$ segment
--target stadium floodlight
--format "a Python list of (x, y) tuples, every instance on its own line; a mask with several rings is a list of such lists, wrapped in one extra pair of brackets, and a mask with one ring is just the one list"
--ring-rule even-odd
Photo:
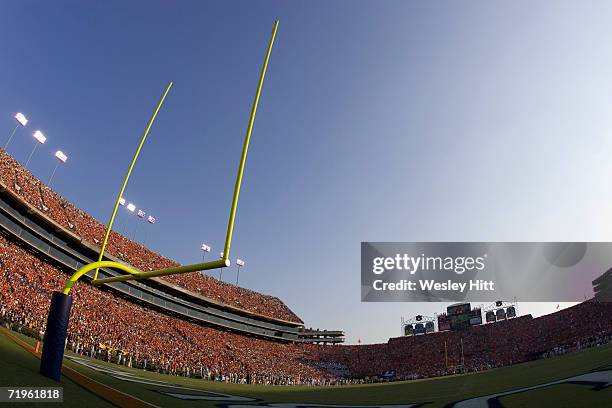
[(144, 218), (146, 214), (144, 210), (139, 209), (137, 212), (137, 216), (140, 218)]
[(156, 222), (156, 218), (152, 216), (150, 216), (147, 218), (147, 222), (151, 224), (155, 224)]
[(35, 152), (39, 145), (43, 144), (45, 143), (47, 139), (45, 135), (39, 130), (38, 130), (34, 132), (33, 137), (34, 137), (36, 141), (35, 145), (26, 162), (24, 167), (27, 168), (28, 165)]
[(238, 266), (237, 270), (236, 285), (238, 285), (239, 281), (240, 269), (245, 266), (245, 261), (242, 260), (237, 258), (236, 262), (237, 268)]
[(20, 112), (19, 112), (14, 115), (14, 117), (18, 123), (10, 134), (9, 138), (5, 144), (4, 149), (6, 150), (17, 130), (20, 126), (23, 127), (27, 126), (28, 120), (24, 114)]
[(207, 253), (211, 252), (211, 246), (208, 245), (204, 243), (202, 243), (201, 246), (201, 251), (203, 252), (202, 256), (202, 260), (204, 263), (204, 259)]
[[(62, 292), (53, 292), (48, 315), (40, 367), (41, 374), (56, 381), (60, 380), (68, 323), (73, 299), (70, 295), (70, 290), (81, 277), (91, 271), (95, 271), (91, 285), (101, 285), (115, 282), (156, 277), (222, 268), (230, 266), (229, 255), (239, 195), (249, 144), (262, 87), (275, 38), (279, 21), (275, 21), (262, 68), (249, 119), (237, 174), (227, 227), (223, 257), (218, 260), (168, 268), (145, 272), (135, 270), (131, 266), (115, 261), (102, 261), (105, 248), (119, 204), (119, 200), (123, 194), (136, 161), (154, 120), (161, 107), (165, 98), (173, 84), (170, 82), (147, 126), (125, 177), (110, 218), (102, 244), (97, 262), (90, 263), (78, 269), (69, 279), (64, 286)], [(107, 268), (124, 272), (126, 274), (98, 279), (98, 272), (100, 268)]]
[(33, 135), (33, 136), (37, 141), (38, 143), (43, 144), (45, 143), (47, 138), (46, 137), (40, 130), (37, 130)]
[(59, 150), (54, 155), (57, 160), (48, 182), (48, 186), (51, 186), (51, 183), (53, 178), (60, 163), (66, 163), (66, 162), (68, 158), (66, 154)]
[(66, 162), (68, 158), (67, 155), (62, 152), (63, 151), (58, 150), (55, 154), (55, 156), (58, 160), (59, 161), (63, 163), (67, 163)]
[(27, 117), (22, 113), (21, 112), (17, 112), (14, 117), (19, 124), (23, 127), (24, 127), (27, 125), (28, 121)]
[(126, 207), (129, 211), (133, 213), (135, 211), (136, 207), (133, 203), (128, 203), (127, 207)]

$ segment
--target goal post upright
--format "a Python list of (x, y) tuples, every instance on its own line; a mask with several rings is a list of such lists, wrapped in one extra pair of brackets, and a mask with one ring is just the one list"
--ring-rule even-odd
[[(128, 182), (137, 159), (144, 144), (154, 121), (168, 93), (173, 85), (172, 80), (168, 85), (163, 95), (150, 119), (146, 128), (131, 162), (121, 187), (108, 223), (101, 247), (100, 253), (98, 258), (98, 262), (102, 261), (104, 253), (110, 234), (115, 217), (122, 197)], [(97, 267), (94, 273), (94, 280), (97, 279), (99, 270)]]
[[(103, 260), (104, 253), (118, 208), (121, 199), (136, 161), (152, 125), (173, 83), (170, 82), (147, 126), (125, 177), (110, 218), (97, 262), (93, 262), (82, 267), (75, 272), (66, 283), (62, 292), (53, 292), (53, 298), (49, 312), (40, 368), (41, 374), (58, 382), (61, 377), (61, 370), (68, 324), (72, 302), (70, 290), (81, 277), (91, 271), (95, 270), (91, 283), (96, 286), (112, 282), (134, 280), (228, 267), (230, 266), (229, 255), (238, 201), (251, 134), (265, 76), (279, 23), (277, 19), (274, 24), (260, 76), (250, 115), (237, 174), (229, 217), (224, 247), (223, 258), (218, 260), (168, 268), (146, 272), (142, 272), (122, 263)], [(98, 279), (99, 268), (107, 268), (125, 272), (127, 274)]]
[(229, 260), (230, 249), (237, 206), (240, 190), (249, 144), (259, 100), (269, 60), (277, 31), (279, 21), (277, 19), (274, 24), (259, 80), (251, 111), (249, 122), (247, 128), (241, 157), (237, 174), (232, 202), (230, 212), (223, 255), (223, 260)]

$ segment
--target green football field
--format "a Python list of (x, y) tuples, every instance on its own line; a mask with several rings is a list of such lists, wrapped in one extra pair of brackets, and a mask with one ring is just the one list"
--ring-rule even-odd
[[(235, 385), (159, 374), (124, 367), (67, 353), (65, 365), (100, 383), (154, 405), (164, 407), (287, 407), (346, 406), (459, 407), (612, 407), (612, 344), (567, 356), (527, 363), (480, 373), (426, 380), (371, 385), (328, 387)], [(6, 329), (0, 329), (0, 386), (58, 386), (55, 382), (38, 375), (38, 359), (8, 337)], [(64, 376), (60, 385), (64, 387), (64, 406), (84, 408), (115, 406)], [(14, 336), (33, 344), (32, 339), (10, 332)], [(50, 405), (41, 404), (18, 404), (46, 407)]]

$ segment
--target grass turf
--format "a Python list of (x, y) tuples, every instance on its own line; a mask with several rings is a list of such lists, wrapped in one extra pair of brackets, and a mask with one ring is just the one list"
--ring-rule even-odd
[[(59, 384), (52, 380), (42, 376), (38, 372), (40, 361), (27, 351), (15, 343), (0, 331), (0, 386), (6, 387), (9, 386), (54, 387), (62, 386), (64, 390), (64, 401), (63, 406), (79, 408), (83, 408), (83, 402), (86, 402), (87, 408), (102, 407), (113, 407), (113, 405), (82, 388), (78, 385), (67, 378), (63, 378)], [(21, 403), (16, 406), (49, 407), (49, 403)], [(11, 332), (16, 337), (32, 340), (26, 337), (18, 335), (17, 333)], [(0, 404), (0, 406), (7, 406), (4, 404)]]
[[(422, 404), (426, 407), (443, 407), (453, 402), (545, 383), (583, 374), (593, 370), (612, 366), (612, 344), (557, 358), (532, 362), (473, 374), (408, 382), (338, 387), (281, 387), (227, 384), (159, 374), (115, 365), (98, 360), (83, 358), (97, 370), (66, 359), (65, 364), (99, 382), (158, 406), (197, 407), (231, 406), (231, 401), (183, 400), (163, 394), (162, 391), (193, 395), (210, 396), (210, 392), (250, 398), (252, 401), (234, 402), (235, 406), (264, 405), (268, 403), (295, 403), (357, 405), (380, 404)], [(561, 384), (500, 397), (501, 407), (612, 407), (612, 387), (596, 390), (587, 384)], [(4, 336), (0, 334), (0, 383), (8, 385), (33, 385), (47, 386), (56, 384), (38, 375), (38, 360)], [(105, 401), (86, 391), (69, 380), (63, 379), (66, 406), (83, 405), (84, 401), (89, 406), (109, 406)], [(140, 383), (117, 378), (100, 370), (113, 369), (132, 376), (131, 381), (150, 380), (171, 383), (174, 387)], [(32, 339), (20, 337), (32, 344)], [(192, 388), (187, 390), (180, 387)]]

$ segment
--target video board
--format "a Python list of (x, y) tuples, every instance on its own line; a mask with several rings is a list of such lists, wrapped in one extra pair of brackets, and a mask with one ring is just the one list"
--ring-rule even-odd
[[(461, 330), (473, 325), (478, 325), (482, 324), (482, 312), (480, 308), (471, 309), (470, 303), (460, 303), (462, 304), (457, 304), (447, 307), (447, 314), (445, 317), (451, 330)], [(439, 319), (439, 327), (441, 327), (440, 322), (440, 316)]]
[(438, 330), (441, 331), (446, 331), (450, 330), (450, 322), (447, 315), (445, 314), (440, 314), (442, 315), (438, 315), (437, 320), (438, 318)]
[(456, 315), (460, 315), (468, 313), (471, 309), (471, 307), (470, 303), (462, 303), (453, 305), (447, 307), (447, 315), (451, 316)]

